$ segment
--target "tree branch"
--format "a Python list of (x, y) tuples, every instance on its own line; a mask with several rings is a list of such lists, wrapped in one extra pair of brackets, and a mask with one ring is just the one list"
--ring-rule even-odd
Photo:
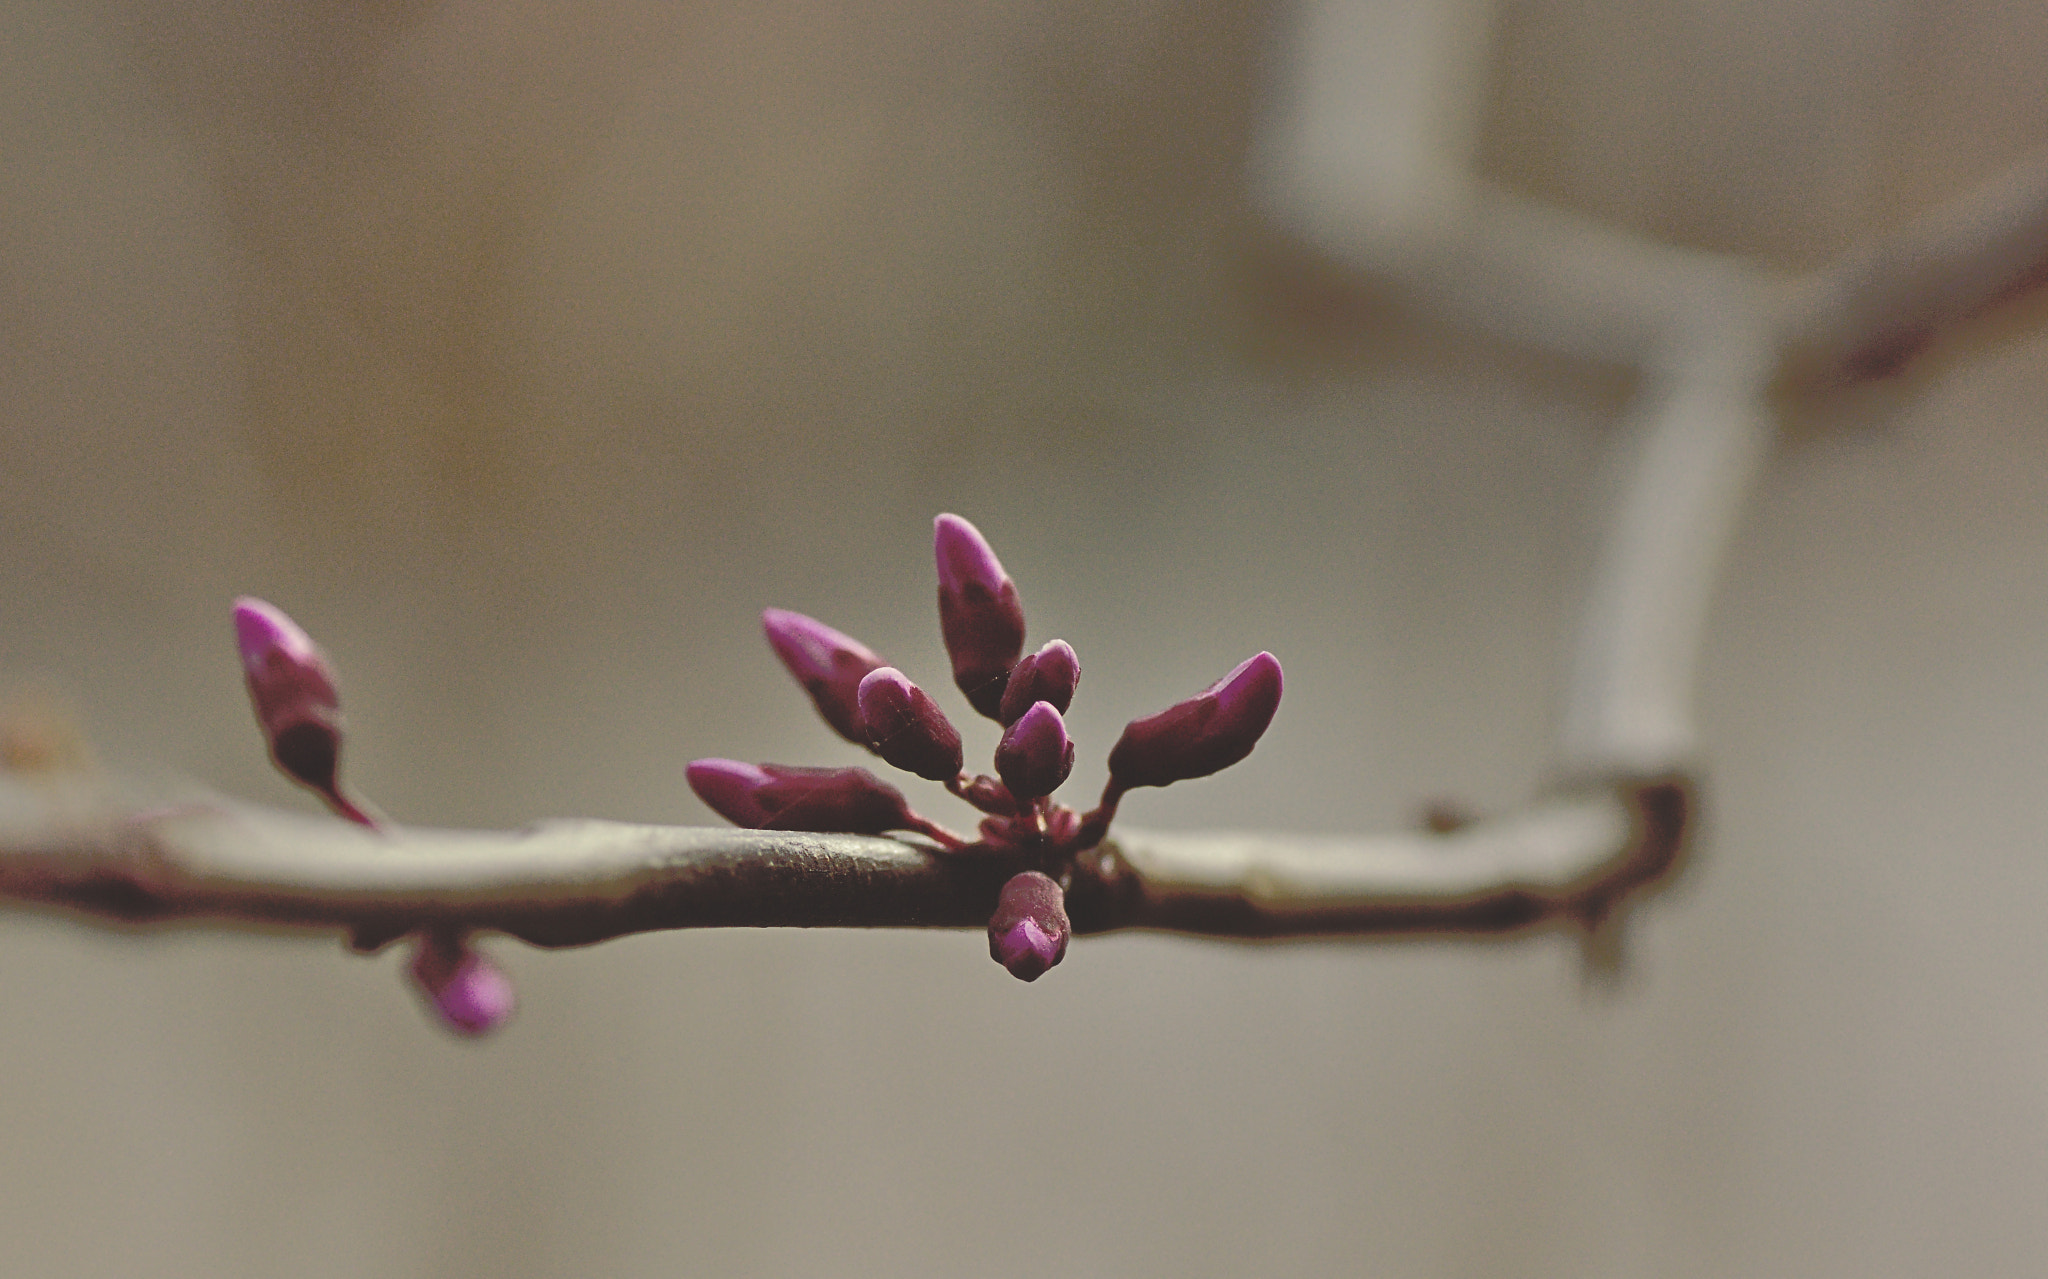
[(1949, 331), (2012, 302), (2048, 282), (2048, 149), (2015, 163), (2006, 173), (1798, 282), (1792, 290), (1781, 339), (1793, 383), (1826, 386), (1895, 373)]
[[(92, 775), (0, 774), (0, 899), (118, 927), (196, 923), (240, 928), (344, 931), (367, 950), (415, 930), (498, 930), (543, 947), (582, 945), (649, 930), (720, 926), (983, 927), (1004, 880), (1018, 868), (1002, 858), (955, 854), (887, 838), (558, 820), (507, 833), (398, 828), (382, 835), (347, 823), (207, 798), (159, 799)], [(1676, 776), (1596, 786), (1561, 796), (1498, 822), (1478, 822), (1448, 834), (1345, 838), (1126, 832), (1082, 858), (1068, 900), (1078, 932), (1153, 929), (1238, 939), (1370, 934), (1510, 932), (1558, 921), (1597, 921), (1618, 899), (1665, 876), (1678, 861), (1692, 801), (1690, 784)]]

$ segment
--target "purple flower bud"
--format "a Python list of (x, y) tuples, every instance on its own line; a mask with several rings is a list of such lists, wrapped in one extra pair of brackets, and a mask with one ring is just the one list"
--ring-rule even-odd
[(693, 761), (686, 768), (686, 779), (691, 789), (704, 803), (736, 826), (753, 829), (765, 827), (773, 814), (757, 797), (759, 791), (773, 784), (774, 779), (765, 768), (730, 759), (711, 758)]
[(1014, 876), (1002, 888), (997, 907), (988, 925), (991, 956), (1017, 978), (1030, 982), (1060, 962), (1066, 951), (1071, 931), (1059, 884), (1041, 872), (1029, 871)]
[(867, 744), (889, 764), (930, 780), (951, 781), (960, 775), (964, 754), (960, 735), (933, 700), (895, 668), (883, 666), (869, 673), (858, 686), (858, 704), (864, 723)]
[(256, 718), (277, 767), (303, 784), (330, 796), (335, 796), (342, 724), (337, 695), (326, 660), (306, 632), (275, 606), (251, 596), (236, 599), (233, 610), (238, 645)]
[(1014, 723), (1037, 701), (1047, 702), (1063, 714), (1069, 709), (1080, 675), (1078, 659), (1072, 647), (1062, 640), (1052, 640), (1036, 653), (1024, 656), (1011, 670), (999, 709), (999, 720), (1006, 726)]
[(706, 759), (692, 762), (685, 771), (690, 786), (702, 801), (736, 825), (747, 828), (834, 833), (877, 834), (891, 830), (918, 829), (902, 794), (862, 768), (806, 768), (763, 764), (758, 766), (727, 759)]
[(942, 514), (935, 519), (935, 549), (939, 582), (939, 607), (942, 633), (958, 687), (978, 713), (997, 720), (1006, 680), (1023, 649), (1025, 622), (1015, 586), (980, 533), (969, 522), (956, 515)]
[(1164, 786), (1177, 781), (1210, 775), (1246, 757), (1269, 725), (1282, 695), (1282, 672), (1271, 653), (1260, 652), (1199, 695), (1152, 716), (1130, 722), (1110, 754), (1108, 762), (1112, 787), (1120, 790), (1143, 786)]
[(1075, 756), (1075, 745), (1069, 737), (1059, 711), (1049, 702), (1040, 701), (1032, 705), (1004, 734), (995, 753), (995, 766), (1006, 787), (1019, 802), (1028, 802), (1050, 794), (1070, 775)]
[(444, 1023), (459, 1034), (481, 1036), (503, 1024), (513, 1013), (516, 1001), (510, 978), (486, 956), (472, 947), (465, 940), (444, 935), (424, 935), (410, 967), (412, 976)]
[(775, 653), (811, 698), (824, 719), (843, 737), (858, 744), (865, 744), (856, 690), (865, 676), (885, 663), (861, 643), (803, 614), (769, 608), (762, 613), (763, 630)]

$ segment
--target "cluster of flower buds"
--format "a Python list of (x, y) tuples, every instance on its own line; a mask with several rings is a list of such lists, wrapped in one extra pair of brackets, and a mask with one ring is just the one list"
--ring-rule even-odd
[(1003, 886), (988, 928), (991, 955), (1014, 975), (1029, 982), (1062, 960), (1071, 932), (1064, 899), (1076, 856), (1100, 843), (1126, 791), (1206, 776), (1247, 757), (1276, 713), (1283, 685), (1278, 661), (1262, 651), (1196, 697), (1129, 724), (1109, 755), (1109, 780), (1098, 806), (1082, 815), (1051, 799), (1072, 771), (1076, 748), (1064, 724), (1081, 676), (1075, 649), (1061, 639), (1025, 654), (1025, 620), (1016, 587), (978, 530), (955, 514), (934, 521), (939, 617), (955, 684), (973, 709), (1002, 727), (992, 775), (965, 773), (962, 737), (930, 695), (859, 642), (802, 614), (770, 608), (761, 616), (768, 643), (835, 732), (901, 770), (941, 783), (984, 815), (971, 841), (910, 810), (902, 794), (863, 768), (798, 768), (716, 759), (695, 761), (686, 773), (697, 796), (732, 823), (751, 828), (873, 834), (901, 830), (925, 835), (948, 854), (1000, 856), (1019, 868)]
[[(235, 632), (254, 711), (274, 762), (281, 771), (320, 796), (337, 815), (375, 831), (382, 828), (381, 819), (342, 787), (339, 765), (343, 736), (342, 718), (332, 672), (323, 654), (303, 629), (277, 607), (249, 596), (234, 601)], [(510, 979), (462, 933), (421, 933), (409, 971), (422, 994), (446, 1027), (464, 1035), (480, 1035), (495, 1029), (511, 1016), (515, 1001)]]

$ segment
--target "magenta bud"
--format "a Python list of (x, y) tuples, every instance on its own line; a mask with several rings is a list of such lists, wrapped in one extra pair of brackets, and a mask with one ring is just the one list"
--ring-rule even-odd
[(951, 781), (960, 775), (964, 754), (960, 735), (931, 698), (895, 668), (883, 666), (867, 674), (858, 687), (858, 707), (864, 723), (866, 743), (889, 764), (930, 780)]
[(1070, 775), (1076, 752), (1058, 710), (1047, 701), (1033, 704), (1004, 734), (995, 753), (995, 766), (1006, 787), (1018, 801), (1026, 803), (1050, 794)]
[(1078, 658), (1072, 647), (1063, 640), (1052, 640), (1036, 653), (1024, 656), (1011, 670), (999, 708), (999, 720), (1006, 726), (1014, 723), (1036, 702), (1047, 702), (1063, 714), (1070, 708), (1080, 673)]
[(337, 695), (326, 659), (304, 630), (275, 606), (251, 596), (236, 599), (233, 610), (237, 641), (256, 718), (276, 765), (291, 777), (330, 796), (335, 796), (342, 724)]
[(411, 965), (412, 977), (443, 1022), (452, 1030), (467, 1036), (481, 1036), (501, 1026), (513, 1013), (517, 1001), (510, 979), (497, 965), (462, 939), (440, 935), (423, 936)]
[(1016, 588), (980, 532), (958, 515), (942, 514), (935, 519), (935, 550), (939, 582), (939, 608), (942, 632), (957, 686), (978, 713), (997, 720), (1008, 676), (1023, 650), (1025, 622)]
[(803, 614), (769, 608), (762, 613), (763, 630), (775, 653), (810, 697), (829, 725), (845, 739), (864, 745), (857, 693), (862, 678), (885, 663), (861, 643)]
[(1144, 786), (1164, 786), (1177, 781), (1208, 776), (1247, 757), (1272, 720), (1282, 695), (1282, 673), (1278, 662), (1270, 653), (1262, 652), (1244, 662), (1204, 692), (1155, 715), (1130, 722), (1109, 755), (1108, 763), (1112, 786), (1123, 789)]
[(1060, 962), (1065, 955), (1072, 928), (1064, 908), (1063, 892), (1057, 882), (1041, 872), (1029, 871), (1014, 876), (1004, 885), (988, 929), (991, 956), (1015, 977), (1030, 982)]
[(834, 833), (877, 834), (890, 830), (915, 829), (914, 820), (901, 793), (862, 768), (808, 768), (772, 765), (753, 765), (724, 758), (693, 761), (685, 771), (690, 786), (701, 800), (735, 825), (748, 828)]
[(758, 799), (759, 792), (773, 783), (774, 779), (765, 768), (735, 760), (711, 758), (693, 761), (686, 768), (686, 779), (691, 789), (706, 805), (738, 827), (757, 829), (766, 826), (774, 813)]

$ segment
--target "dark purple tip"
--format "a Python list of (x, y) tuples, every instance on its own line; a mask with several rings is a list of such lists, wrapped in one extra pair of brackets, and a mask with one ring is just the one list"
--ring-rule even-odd
[(480, 1036), (496, 1029), (511, 1017), (517, 1002), (510, 978), (492, 961), (460, 938), (423, 937), (410, 967), (413, 978), (445, 1025), (461, 1035)]
[(337, 694), (326, 660), (306, 632), (275, 606), (251, 596), (236, 599), (233, 610), (237, 642), (255, 715), (277, 767), (296, 780), (335, 799), (342, 726)]
[(1016, 589), (980, 532), (958, 515), (942, 514), (935, 519), (935, 551), (939, 581), (939, 607), (942, 633), (958, 687), (978, 713), (998, 721), (1007, 676), (1023, 651), (1025, 621)]
[(885, 666), (868, 673), (858, 688), (858, 700), (868, 746), (890, 764), (930, 780), (950, 782), (960, 775), (964, 754), (960, 735), (933, 700), (897, 669)]
[(761, 614), (764, 633), (778, 657), (811, 698), (822, 716), (840, 736), (859, 744), (865, 744), (856, 695), (860, 682), (868, 673), (884, 665), (883, 660), (859, 642), (803, 614), (769, 608)]
[(987, 929), (991, 956), (1015, 977), (1030, 982), (1060, 962), (1065, 955), (1072, 928), (1064, 908), (1063, 892), (1056, 882), (1040, 872), (1030, 871), (1013, 876), (1005, 885)]
[(903, 795), (863, 768), (807, 768), (773, 765), (753, 765), (726, 759), (706, 759), (692, 762), (685, 771), (690, 786), (701, 800), (735, 825), (748, 828), (834, 833), (877, 834), (892, 830), (917, 829)]
[(1270, 723), (1283, 693), (1280, 663), (1269, 653), (1262, 652), (1240, 665), (1204, 692), (1155, 715), (1130, 722), (1110, 754), (1108, 761), (1112, 787), (1164, 786), (1176, 782), (1210, 775), (1247, 757)]
[(1049, 702), (1041, 701), (1032, 705), (1004, 734), (995, 753), (995, 766), (1006, 787), (1019, 802), (1028, 802), (1050, 794), (1070, 775), (1075, 756), (1075, 745), (1069, 737), (1059, 711)]
[(1063, 714), (1070, 708), (1080, 674), (1078, 658), (1073, 648), (1063, 640), (1052, 640), (1035, 653), (1024, 656), (1011, 670), (999, 709), (999, 719), (1006, 726), (1014, 723), (1036, 702), (1047, 702)]

